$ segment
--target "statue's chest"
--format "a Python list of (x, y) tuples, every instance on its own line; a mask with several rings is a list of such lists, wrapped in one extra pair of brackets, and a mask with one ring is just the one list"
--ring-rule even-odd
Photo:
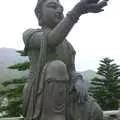
[(62, 43), (56, 47), (54, 48), (48, 48), (48, 53), (47, 57), (48, 61), (50, 61), (56, 59), (60, 60), (64, 62), (66, 64), (70, 63), (70, 62), (72, 58), (72, 53), (71, 49), (70, 49), (68, 44), (66, 43), (68, 42), (64, 42)]

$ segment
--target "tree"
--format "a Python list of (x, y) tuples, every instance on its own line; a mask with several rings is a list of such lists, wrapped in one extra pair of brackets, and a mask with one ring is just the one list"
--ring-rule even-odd
[(90, 91), (92, 94), (94, 98), (96, 98), (97, 101), (103, 109), (104, 110), (114, 110), (119, 108), (120, 89), (120, 68), (119, 68), (120, 66), (112, 62), (114, 61), (113, 59), (105, 58), (102, 60), (100, 60), (101, 64), (100, 62), (100, 67), (98, 69), (97, 74), (101, 76), (100, 78), (97, 77), (93, 78), (91, 82), (92, 86), (90, 90)]
[[(1, 103), (0, 110), (0, 112), (4, 112), (3, 111), (6, 113), (1, 117), (17, 117), (21, 115), (22, 115), (22, 93), (24, 85), (27, 79), (27, 77), (23, 77), (25, 76), (22, 77), (18, 79), (18, 78), (3, 82), (2, 84), (5, 88), (5, 90), (1, 91), (0, 92), (0, 96), (2, 96), (2, 98), (7, 99), (7, 102), (5, 104)], [(19, 71), (24, 71), (28, 69), (29, 69), (30, 63), (27, 61), (26, 61), (22, 63), (19, 63), (12, 65), (7, 68), (11, 69), (15, 69)], [(24, 52), (22, 51), (16, 51), (18, 52), (22, 55), (20, 56), (25, 56)]]

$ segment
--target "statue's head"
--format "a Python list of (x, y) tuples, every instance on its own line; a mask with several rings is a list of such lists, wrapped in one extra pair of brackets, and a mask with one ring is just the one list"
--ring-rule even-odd
[(56, 26), (63, 18), (63, 8), (60, 3), (59, 0), (38, 0), (38, 2), (35, 9), (35, 13), (37, 18), (39, 22), (39, 25), (42, 26), (46, 26), (52, 28)]
[(54, 60), (56, 61), (53, 61), (49, 63), (48, 63), (46, 71), (45, 79), (48, 81), (54, 81), (63, 82), (61, 81), (66, 82), (69, 80), (67, 69), (66, 66), (63, 62), (59, 60)]

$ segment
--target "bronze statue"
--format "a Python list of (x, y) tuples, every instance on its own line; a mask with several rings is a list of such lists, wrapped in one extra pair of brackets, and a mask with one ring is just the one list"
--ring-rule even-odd
[[(25, 45), (25, 52), (28, 56), (30, 60), (31, 65), (28, 82), (26, 84), (23, 93), (23, 98), (24, 116), (26, 120), (39, 120), (41, 119), (42, 109), (42, 104), (41, 99), (38, 99), (41, 94), (42, 94), (43, 90), (43, 84), (40, 84), (40, 87), (39, 85), (41, 78), (42, 74), (41, 74), (43, 69), (46, 64), (54, 60), (59, 60), (63, 61), (67, 68), (67, 70), (69, 78), (69, 94), (73, 89), (74, 83), (72, 79), (72, 75), (75, 71), (74, 59), (75, 57), (75, 51), (71, 44), (65, 39), (68, 34), (73, 27), (76, 22), (78, 21), (80, 16), (87, 13), (98, 13), (102, 11), (103, 11), (103, 7), (107, 5), (107, 2), (104, 0), (100, 2), (93, 3), (89, 3), (90, 0), (82, 0), (76, 4), (74, 8), (66, 15), (66, 17), (63, 16), (63, 8), (59, 1), (60, 0), (38, 0), (37, 7), (36, 5), (35, 11), (39, 24), (42, 28), (34, 29), (30, 29), (26, 30), (23, 34), (23, 38)], [(72, 99), (71, 95), (69, 95), (67, 99), (66, 106), (67, 106), (65, 119), (74, 119), (70, 116), (71, 112), (71, 103)], [(86, 92), (85, 87), (83, 87), (82, 90), (82, 95), (85, 96)], [(39, 102), (39, 107), (38, 105)]]

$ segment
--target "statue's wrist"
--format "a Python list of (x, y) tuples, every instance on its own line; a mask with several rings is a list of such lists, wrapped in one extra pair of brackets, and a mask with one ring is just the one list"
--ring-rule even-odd
[(71, 10), (69, 13), (68, 11), (67, 17), (74, 23), (75, 23), (79, 20), (79, 16), (75, 13), (74, 14)]
[(83, 14), (87, 13), (87, 10), (84, 8), (86, 8), (84, 3), (79, 2), (70, 12), (69, 11), (67, 15), (75, 24), (79, 19), (79, 17)]

